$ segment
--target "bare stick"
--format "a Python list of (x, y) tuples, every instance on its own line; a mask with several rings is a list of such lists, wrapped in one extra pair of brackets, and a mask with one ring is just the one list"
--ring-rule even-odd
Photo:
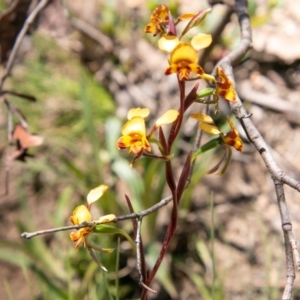
[[(246, 117), (248, 115), (239, 97), (237, 97), (236, 103), (230, 102), (231, 109), (235, 115), (240, 121), (249, 139), (254, 145), (259, 153), (260, 153), (262, 158), (272, 177), (275, 178), (300, 192), (300, 182), (285, 174), (277, 165), (272, 155), (268, 146), (259, 132), (252, 122), (250, 118)], [(237, 13), (239, 18), (242, 37), (241, 42), (237, 49), (232, 52), (221, 60), (218, 65), (221, 65), (227, 76), (231, 78), (234, 83), (234, 79), (232, 71), (232, 65), (239, 61), (246, 53), (251, 46), (251, 30), (249, 17), (246, 10), (245, 4), (243, 0), (236, 0)]]
[(134, 213), (122, 216), (116, 217), (115, 222), (129, 219), (136, 218), (140, 218), (152, 213), (153, 212), (166, 205), (173, 199), (172, 196), (169, 196), (163, 199), (159, 202), (151, 207), (145, 210), (141, 211), (137, 213)]
[(31, 233), (25, 232), (22, 233), (21, 236), (22, 237), (26, 239), (29, 239), (36, 236), (41, 235), (47, 234), (49, 233), (53, 233), (61, 231), (65, 231), (74, 229), (78, 229), (86, 227), (90, 227), (96, 224), (94, 223), (96, 222), (85, 222), (78, 225), (73, 225), (61, 227), (49, 229), (37, 231)]
[[(274, 182), (282, 224), (285, 240), (285, 246), (287, 262), (287, 280), (282, 300), (290, 300), (292, 288), (295, 276), (294, 265), (296, 263), (298, 270), (300, 265), (299, 257), (299, 253), (297, 249), (297, 245), (292, 233), (292, 227), (287, 209), (283, 187), (283, 183), (287, 184), (298, 191), (300, 191), (300, 183), (296, 180), (286, 175), (277, 165), (274, 160), (269, 148), (263, 138), (250, 119), (238, 96), (236, 103), (230, 103), (231, 109), (240, 121), (249, 139), (254, 145), (261, 156), (265, 164), (271, 175)], [(227, 76), (231, 78), (234, 83), (234, 80), (232, 70), (232, 66), (242, 58), (251, 47), (251, 31), (250, 20), (247, 11), (247, 5), (245, 1), (241, 0), (236, 0), (235, 5), (235, 9), (239, 19), (242, 39), (238, 48), (222, 59), (219, 64), (224, 70)]]
[(274, 178), (273, 177), (278, 204), (282, 222), (282, 228), (284, 232), (287, 237), (294, 259), (293, 266), (292, 266), (294, 269), (294, 262), (298, 270), (300, 270), (300, 258), (299, 253), (297, 249), (297, 243), (293, 235), (292, 231), (292, 227), (286, 202), (285, 197), (283, 186), (283, 185), (278, 179)]
[(292, 295), (292, 289), (295, 278), (295, 273), (293, 257), (292, 247), (291, 247), (287, 231), (284, 231), (285, 251), (286, 255), (286, 259), (287, 275), (286, 283), (283, 294), (282, 299), (283, 300), (290, 300)]
[[(8, 195), (9, 193), (9, 184), (10, 166), (10, 161), (11, 163), (10, 156), (10, 151), (9, 147), (7, 147), (6, 154), (5, 174), (5, 179), (4, 183), (5, 187), (4, 195)], [(13, 126), (12, 124), (13, 122), (12, 117), (12, 113), (10, 109), (8, 109), (7, 126), (7, 137), (8, 143), (11, 143), (12, 137), (12, 130)], [(6, 100), (4, 97), (4, 101), (6, 104)]]
[[(4, 103), (5, 103), (8, 109), (8, 111), (16, 117), (17, 117), (21, 124), (24, 128), (28, 129), (28, 125), (25, 118), (19, 110), (12, 104), (11, 104), (8, 100), (4, 99)], [(10, 143), (11, 139), (12, 127), (12, 122), (10, 123), (11, 127), (7, 129), (11, 131), (8, 131), (9, 141)]]
[(141, 230), (141, 226), (142, 218), (139, 218), (137, 221), (136, 235), (135, 244), (136, 242), (136, 247), (137, 267), (140, 279), (140, 285), (143, 281), (143, 276), (141, 268), (141, 257), (140, 248)]
[(31, 13), (27, 18), (22, 29), (18, 35), (18, 36), (14, 45), (8, 61), (2, 77), (0, 83), (0, 91), (1, 91), (5, 80), (10, 74), (17, 52), (25, 35), (28, 30), (29, 26), (32, 24), (36, 17), (40, 12), (47, 4), (49, 0), (41, 0), (37, 5)]
[[(31, 233), (25, 232), (21, 234), (21, 237), (28, 239), (40, 235), (58, 232), (61, 231), (65, 231), (74, 229), (78, 229), (86, 227), (94, 226), (98, 222), (85, 222), (83, 223), (78, 225), (74, 225), (68, 226), (49, 229), (37, 231)], [(168, 196), (160, 201), (160, 202), (145, 210), (137, 213), (128, 214), (123, 216), (116, 217), (114, 221), (115, 222), (131, 219), (138, 218), (138, 219), (152, 213), (170, 202), (172, 200), (172, 196)]]
[(141, 228), (142, 218), (139, 218), (137, 221), (136, 240), (135, 238), (136, 248), (137, 267), (139, 275), (140, 280), (139, 278), (139, 284), (149, 291), (155, 294), (157, 294), (157, 292), (145, 284), (144, 281), (142, 269), (141, 258)]
[(277, 178), (273, 178), (280, 212), (282, 224), (282, 228), (284, 233), (285, 246), (286, 260), (287, 274), (287, 278), (282, 300), (287, 300), (291, 299), (292, 288), (296, 276), (295, 271), (295, 263), (299, 271), (300, 264), (299, 257), (299, 253), (297, 249), (297, 243), (292, 233), (292, 225), (290, 221), (289, 215), (285, 199), (284, 188), (283, 190), (283, 185)]

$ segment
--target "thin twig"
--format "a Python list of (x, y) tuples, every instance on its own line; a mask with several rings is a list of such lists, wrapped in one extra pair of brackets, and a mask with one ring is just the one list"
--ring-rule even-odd
[(246, 100), (248, 102), (254, 103), (263, 107), (265, 107), (273, 111), (282, 112), (286, 118), (287, 121), (300, 125), (300, 110), (297, 106), (290, 102), (279, 97), (278, 97), (257, 91), (255, 91), (247, 79), (244, 81), (239, 83), (237, 87), (237, 91), (241, 98)]
[(300, 266), (299, 254), (297, 247), (297, 243), (293, 235), (292, 230), (292, 225), (289, 216), (288, 209), (286, 204), (284, 191), (282, 183), (277, 179), (273, 178), (276, 193), (281, 217), (282, 227), (284, 235), (285, 245), (286, 260), (287, 274), (287, 278), (282, 300), (290, 300), (291, 298), (293, 284), (296, 276), (295, 271), (295, 264), (296, 264), (298, 271)]
[[(19, 110), (12, 104), (6, 99), (4, 99), (4, 103), (5, 103), (7, 107), (9, 112), (15, 116), (20, 122), (23, 127), (27, 129), (28, 129), (28, 124), (25, 118)], [(11, 127), (7, 129), (10, 130), (8, 133), (9, 138), (8, 141), (11, 142), (11, 137), (12, 129), (12, 124), (11, 122)]]
[(289, 241), (288, 232), (284, 231), (284, 236), (285, 248), (286, 258), (287, 276), (286, 283), (283, 294), (282, 299), (283, 300), (290, 300), (292, 295), (292, 289), (295, 278), (295, 272), (294, 265), (292, 248)]
[[(291, 292), (295, 276), (293, 269), (296, 262), (298, 270), (300, 265), (299, 257), (299, 253), (297, 249), (296, 241), (293, 236), (292, 227), (287, 209), (283, 187), (283, 182), (300, 192), (300, 183), (296, 180), (283, 173), (283, 172), (277, 165), (274, 160), (269, 148), (261, 135), (249, 117), (238, 96), (235, 103), (231, 102), (230, 105), (232, 111), (240, 121), (249, 139), (254, 145), (262, 157), (265, 164), (271, 175), (274, 182), (282, 224), (285, 240), (286, 241), (285, 245), (287, 261), (287, 280), (282, 300), (291, 300)], [(232, 66), (240, 61), (250, 48), (252, 43), (251, 38), (251, 28), (249, 16), (247, 12), (247, 3), (243, 0), (235, 0), (235, 9), (239, 20), (241, 31), (241, 41), (239, 46), (227, 56), (222, 59), (218, 64), (222, 67), (228, 77), (235, 83), (232, 70)]]
[(231, 67), (235, 65), (245, 56), (248, 51), (252, 46), (252, 41), (251, 26), (249, 17), (247, 9), (247, 0), (235, 0), (235, 11), (238, 17), (241, 33), (241, 39), (240, 43), (236, 49), (235, 49), (218, 62), (214, 69), (214, 73), (215, 73), (217, 66), (226, 66), (227, 68)]
[(158, 292), (152, 289), (144, 283), (143, 273), (142, 266), (141, 247), (141, 228), (142, 218), (139, 218), (137, 221), (137, 226), (135, 242), (136, 244), (136, 251), (137, 267), (139, 275), (139, 281), (140, 285), (144, 287), (147, 290), (155, 294)]
[(31, 233), (27, 232), (23, 232), (20, 236), (26, 239), (29, 239), (36, 236), (41, 235), (63, 231), (65, 231), (75, 229), (79, 229), (81, 228), (93, 226), (95, 223), (96, 222), (85, 222), (78, 225), (73, 225), (61, 227), (49, 229), (37, 231)]
[[(42, 9), (46, 6), (49, 0), (41, 0), (27, 18), (21, 30), (18, 35), (15, 43), (11, 52), (3, 74), (0, 81), (0, 95), (7, 93), (16, 94), (22, 97), (26, 95), (9, 91), (3, 91), (3, 86), (6, 79), (10, 74), (15, 59), (20, 46), (23, 39), (29, 27), (33, 22)], [(7, 148), (7, 156), (5, 184), (5, 195), (7, 195), (9, 191), (9, 151)], [(21, 115), (15, 108), (14, 111), (11, 110), (12, 106), (5, 100), (4, 100), (9, 109), (18, 116), (22, 125), (25, 121), (27, 128), (27, 123)], [(8, 135), (12, 134), (8, 127)], [(10, 139), (7, 140), (10, 142)], [(33, 97), (28, 97), (31, 98)]]
[(139, 218), (137, 221), (136, 236), (135, 240), (136, 246), (137, 267), (140, 279), (140, 285), (143, 281), (143, 276), (141, 268), (141, 259), (140, 246), (141, 232), (141, 228), (142, 218)]
[[(55, 228), (37, 231), (31, 233), (25, 232), (21, 233), (21, 237), (28, 239), (40, 235), (58, 232), (61, 231), (65, 231), (74, 229), (78, 229), (86, 227), (94, 226), (97, 222), (84, 222), (84, 223), (77, 225), (73, 225)], [(145, 210), (141, 211), (137, 213), (134, 213), (121, 216), (115, 218), (114, 222), (131, 219), (137, 218), (138, 219), (150, 214), (155, 211), (169, 203), (172, 199), (172, 196), (168, 196), (160, 201), (160, 202)]]
[[(9, 147), (7, 147), (6, 154), (5, 174), (4, 189), (4, 195), (8, 195), (9, 193), (9, 188), (10, 162), (11, 164), (10, 155), (10, 151)], [(12, 131), (13, 126), (12, 111), (11, 111), (8, 106), (7, 126), (7, 137), (8, 143), (10, 143), (12, 139)], [(6, 100), (4, 97), (4, 101), (6, 104)], [(8, 102), (7, 103), (8, 105)]]
[(299, 253), (297, 247), (297, 243), (293, 235), (292, 230), (292, 225), (290, 219), (288, 210), (285, 198), (285, 194), (284, 192), (283, 185), (278, 179), (274, 178), (273, 179), (279, 208), (282, 222), (282, 226), (284, 233), (286, 233), (288, 238), (289, 244), (291, 248), (293, 254), (294, 260), (293, 267), (294, 269), (294, 264), (296, 265), (298, 272), (300, 269), (300, 258)]
[(33, 22), (42, 9), (46, 6), (49, 1), (50, 0), (41, 0), (37, 5), (31, 13), (27, 18), (23, 26), (21, 31), (19, 33), (8, 60), (7, 64), (0, 82), (0, 91), (1, 91), (5, 80), (10, 74), (13, 64), (22, 41), (25, 35), (29, 28), (29, 27)]
[(168, 196), (149, 208), (139, 212), (116, 217), (114, 221), (116, 222), (129, 219), (136, 218), (144, 217), (144, 216), (148, 215), (162, 207), (166, 205), (173, 199), (172, 196)]
[[(248, 115), (239, 97), (237, 97), (237, 102), (230, 102), (231, 110), (240, 121), (249, 139), (254, 145), (260, 154), (272, 177), (276, 178), (283, 183), (285, 183), (296, 190), (300, 192), (300, 182), (285, 174), (277, 165), (272, 155), (268, 146), (250, 118), (246, 117)], [(236, 49), (218, 63), (223, 69), (228, 77), (234, 82), (235, 82), (232, 70), (232, 66), (240, 60), (247, 52), (250, 48), (252, 43), (251, 40), (251, 29), (249, 17), (243, 0), (237, 0), (236, 10), (239, 18), (242, 38), (240, 44), (237, 49)]]

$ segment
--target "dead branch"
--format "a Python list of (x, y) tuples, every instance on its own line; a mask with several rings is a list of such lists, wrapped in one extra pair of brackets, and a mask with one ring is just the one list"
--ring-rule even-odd
[[(300, 192), (300, 183), (296, 180), (285, 174), (278, 166), (273, 158), (273, 157), (268, 146), (248, 115), (239, 97), (237, 97), (237, 101), (235, 103), (231, 102), (230, 105), (232, 111), (240, 121), (249, 139), (254, 145), (261, 156), (274, 182), (279, 209), (281, 217), (285, 240), (287, 242), (286, 246), (287, 268), (288, 272), (286, 285), (282, 299), (287, 300), (291, 299), (291, 292), (295, 276), (295, 274), (292, 270), (295, 263), (299, 270), (299, 253), (297, 249), (296, 242), (292, 233), (292, 228), (284, 196), (283, 183), (285, 183)], [(245, 1), (241, 0), (236, 0), (235, 5), (235, 10), (238, 17), (241, 31), (241, 41), (238, 47), (218, 63), (229, 77), (235, 82), (232, 70), (232, 66), (239, 62), (251, 47), (252, 42), (251, 35), (251, 28), (249, 16), (247, 12), (247, 5)], [(291, 262), (291, 252), (293, 259)]]
[(27, 18), (22, 29), (19, 33), (7, 63), (3, 74), (0, 83), (0, 91), (1, 91), (5, 80), (10, 74), (13, 64), (22, 41), (30, 26), (33, 22), (42, 9), (48, 4), (49, 0), (41, 0), (37, 5), (31, 13)]

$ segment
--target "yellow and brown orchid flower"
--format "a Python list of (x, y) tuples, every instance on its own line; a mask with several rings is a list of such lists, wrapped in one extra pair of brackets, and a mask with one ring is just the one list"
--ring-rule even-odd
[(236, 93), (233, 87), (233, 83), (232, 82), (227, 76), (224, 71), (221, 67), (217, 67), (217, 76), (218, 74), (217, 84), (215, 92), (215, 95), (220, 96), (226, 100), (232, 102), (236, 102)]
[(202, 67), (198, 63), (198, 51), (207, 47), (212, 43), (212, 37), (208, 34), (204, 34), (200, 33), (193, 37), (190, 43), (180, 42), (178, 38), (170, 36), (162, 36), (158, 42), (158, 47), (162, 50), (170, 53), (169, 62), (169, 67), (165, 70), (165, 74), (168, 75), (175, 73), (177, 73), (179, 80), (190, 80), (190, 74), (192, 73), (203, 79), (216, 81), (214, 77), (205, 73)]
[(228, 133), (225, 134), (218, 129), (213, 120), (209, 115), (208, 115), (200, 113), (196, 114), (192, 114), (191, 117), (199, 121), (199, 128), (208, 133), (216, 135), (219, 134), (221, 138), (221, 143), (235, 148), (237, 151), (241, 152), (243, 148), (243, 143), (236, 128), (234, 126), (228, 115), (227, 117), (227, 121), (231, 129)]
[(147, 136), (146, 130), (145, 119), (149, 114), (150, 112), (148, 108), (134, 108), (129, 110), (127, 118), (129, 119), (122, 128), (122, 135), (117, 141), (117, 148), (122, 149), (129, 148), (129, 153), (133, 153), (136, 155), (135, 160), (142, 155), (144, 151), (151, 152), (151, 148), (149, 140), (153, 134), (157, 129), (163, 125), (169, 124), (174, 122), (177, 118), (180, 113), (176, 110), (169, 110), (159, 118), (157, 119), (153, 128)]
[(148, 108), (136, 108), (134, 109), (130, 109), (127, 116), (128, 120), (122, 127), (122, 136), (118, 139), (117, 144), (117, 149), (122, 149), (129, 148), (129, 153), (134, 153), (138, 156), (140, 156), (144, 150), (150, 153), (151, 149), (150, 143), (147, 138), (146, 130), (145, 119), (149, 114), (150, 112)]
[(165, 33), (166, 31), (166, 27), (168, 26), (169, 22), (169, 8), (165, 5), (158, 5), (151, 15), (150, 20), (151, 18), (151, 22), (145, 26), (144, 31), (146, 33), (150, 33), (154, 36)]
[(199, 155), (205, 152), (217, 147), (221, 145), (225, 146), (226, 152), (223, 156), (219, 163), (211, 169), (208, 173), (213, 173), (218, 170), (225, 160), (225, 163), (221, 170), (218, 174), (220, 175), (224, 174), (231, 160), (232, 152), (231, 147), (234, 147), (236, 150), (241, 152), (243, 148), (243, 143), (239, 135), (238, 131), (237, 131), (229, 117), (227, 117), (227, 122), (229, 123), (231, 130), (225, 134), (219, 130), (210, 116), (204, 114), (198, 113), (200, 114), (192, 114), (191, 117), (199, 121), (199, 128), (208, 133), (216, 135), (219, 135), (219, 137), (209, 141), (198, 149), (194, 153), (192, 157), (192, 161), (196, 159)]
[[(92, 217), (90, 211), (91, 206), (93, 202), (97, 201), (105, 193), (108, 188), (108, 185), (100, 185), (100, 186), (90, 191), (87, 197), (87, 206), (83, 205), (77, 206), (74, 210), (70, 219), (73, 225), (78, 225), (86, 222), (88, 223), (92, 221)], [(79, 229), (76, 231), (70, 233), (70, 237), (73, 242), (76, 242), (75, 249), (77, 250), (82, 243), (84, 247), (88, 246), (86, 240), (88, 235), (93, 231), (93, 226), (88, 226)], [(113, 221), (116, 217), (112, 214), (110, 215), (102, 216), (99, 220), (95, 221), (95, 224), (107, 223)]]

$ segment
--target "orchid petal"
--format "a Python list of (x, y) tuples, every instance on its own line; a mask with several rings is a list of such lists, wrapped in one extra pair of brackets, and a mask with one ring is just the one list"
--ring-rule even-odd
[(162, 37), (158, 40), (158, 48), (161, 50), (169, 53), (173, 51), (175, 47), (179, 44), (179, 40), (178, 37), (169, 35), (166, 35)]
[(114, 214), (110, 214), (108, 215), (107, 215), (100, 217), (98, 221), (95, 222), (98, 224), (108, 223), (114, 221), (116, 217)]
[(221, 133), (219, 129), (214, 125), (209, 124), (205, 123), (200, 123), (199, 126), (199, 128), (208, 133), (213, 134), (219, 134)]
[(122, 135), (125, 136), (132, 136), (136, 135), (145, 136), (146, 134), (146, 128), (144, 119), (141, 117), (133, 117), (123, 125), (122, 130)]
[(210, 124), (214, 124), (214, 122), (212, 118), (208, 115), (200, 113), (195, 113), (197, 114), (191, 114), (191, 117), (201, 122), (204, 122)]
[(133, 108), (128, 111), (128, 115), (127, 116), (128, 120), (130, 120), (134, 117), (146, 118), (149, 115), (150, 111), (148, 108)]
[(80, 205), (75, 208), (71, 217), (70, 216), (70, 221), (75, 225), (82, 224), (80, 223), (86, 222), (90, 222), (92, 219), (91, 215), (88, 209), (85, 205)]
[(198, 33), (198, 34), (193, 37), (191, 43), (191, 44), (196, 51), (198, 51), (207, 47), (211, 44), (212, 40), (212, 36), (209, 34)]
[(103, 194), (107, 191), (108, 187), (107, 185), (101, 185), (91, 190), (90, 191), (87, 196), (87, 201), (89, 205), (94, 202), (96, 201), (103, 196)]
[(159, 118), (155, 123), (156, 127), (159, 127), (163, 125), (173, 123), (177, 118), (179, 114), (180, 113), (176, 110), (169, 110)]

